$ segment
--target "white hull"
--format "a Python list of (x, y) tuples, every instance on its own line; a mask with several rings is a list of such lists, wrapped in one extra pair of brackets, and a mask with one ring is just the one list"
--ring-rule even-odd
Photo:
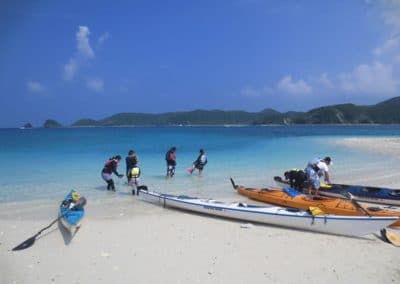
[(247, 205), (242, 203), (226, 203), (220, 202), (210, 199), (201, 199), (181, 196), (177, 196), (148, 191), (140, 190), (140, 194), (141, 198), (147, 201), (171, 207), (217, 216), (280, 226), (329, 234), (353, 236), (362, 236), (376, 232), (388, 226), (398, 220), (398, 217), (383, 217), (351, 216), (323, 215), (313, 216), (305, 211), (299, 211), (282, 207), (268, 207)]
[(69, 235), (74, 235), (77, 230), (78, 230), (81, 225), (81, 222), (77, 223), (79, 224), (73, 225), (72, 225), (67, 221), (63, 218), (60, 219), (61, 223), (66, 230), (71, 234)]

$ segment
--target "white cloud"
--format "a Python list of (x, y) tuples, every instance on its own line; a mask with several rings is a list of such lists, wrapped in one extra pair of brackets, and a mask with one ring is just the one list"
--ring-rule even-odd
[(396, 0), (384, 0), (380, 2), (382, 2), (386, 11), (383, 14), (386, 25), (387, 24), (392, 27), (393, 31), (395, 32), (399, 32), (400, 30), (400, 1)]
[(298, 95), (304, 94), (308, 94), (312, 93), (312, 87), (309, 85), (303, 80), (298, 80), (297, 82), (293, 81), (290, 75), (287, 75), (278, 82), (277, 87), (280, 90), (286, 92), (290, 94), (300, 94)]
[(79, 68), (79, 65), (76, 59), (75, 58), (71, 58), (68, 63), (64, 65), (64, 79), (67, 80), (72, 80), (77, 72)]
[(318, 80), (319, 83), (324, 87), (329, 88), (333, 88), (333, 84), (332, 81), (331, 81), (326, 73), (322, 73), (324, 74), (321, 74)]
[(398, 0), (365, 0), (365, 3), (371, 5), (376, 5), (382, 14), (383, 19), (385, 23), (386, 24), (392, 28), (393, 32), (400, 31), (400, 1)]
[(378, 47), (373, 50), (374, 55), (379, 56), (381, 56), (391, 52), (392, 51), (396, 50), (399, 46), (399, 39), (397, 38), (390, 38), (381, 46)]
[(28, 91), (35, 93), (42, 93), (45, 89), (45, 87), (41, 84), (38, 82), (33, 81), (29, 80), (27, 83), (27, 87)]
[(97, 45), (102, 45), (104, 42), (110, 38), (110, 34), (107, 32), (104, 33), (99, 37), (97, 43), (99, 44)]
[(86, 83), (87, 88), (96, 92), (102, 92), (104, 89), (104, 84), (103, 80), (99, 79), (88, 79)]
[(89, 40), (89, 36), (90, 32), (88, 26), (79, 26), (79, 30), (76, 34), (77, 48), (77, 52), (74, 56), (70, 58), (69, 62), (64, 65), (63, 70), (63, 76), (64, 80), (72, 80), (78, 72), (80, 68), (80, 66), (84, 63), (86, 59), (92, 59), (95, 55), (93, 50), (90, 45)]
[(367, 64), (362, 64), (354, 68), (353, 72), (347, 73), (343, 73), (339, 75), (339, 79), (341, 88), (346, 92), (351, 93), (360, 93), (372, 95), (382, 95), (395, 94), (397, 91), (399, 85), (398, 81), (393, 74), (393, 69), (391, 65), (385, 64), (378, 62), (369, 65)]
[(90, 45), (89, 40), (89, 36), (90, 32), (88, 27), (86, 26), (79, 26), (79, 30), (76, 34), (77, 46), (79, 54), (83, 55), (85, 57), (89, 58), (93, 58), (94, 54), (93, 50)]

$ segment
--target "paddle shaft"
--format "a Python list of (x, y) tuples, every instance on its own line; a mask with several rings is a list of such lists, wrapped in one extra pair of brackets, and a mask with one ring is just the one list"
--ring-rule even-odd
[[(38, 236), (45, 230), (46, 230), (52, 226), (58, 221), (66, 215), (68, 214), (68, 211), (67, 211), (51, 222), (50, 224), (39, 231), (33, 236), (23, 242), (19, 245), (15, 247), (12, 249), (13, 251), (18, 250), (25, 249), (33, 245), (33, 244)], [(73, 208), (72, 206), (71, 210)]]
[(43, 231), (51, 227), (52, 226), (63, 217), (69, 212), (64, 213), (63, 215), (61, 215), (50, 223), (48, 226), (40, 230), (36, 235), (36, 236), (40, 235)]
[(349, 195), (345, 197), (348, 197), (354, 206), (366, 215), (371, 217), (371, 213), (370, 215), (369, 212), (364, 208), (355, 200), (353, 199), (353, 195), (350, 193), (346, 193)]

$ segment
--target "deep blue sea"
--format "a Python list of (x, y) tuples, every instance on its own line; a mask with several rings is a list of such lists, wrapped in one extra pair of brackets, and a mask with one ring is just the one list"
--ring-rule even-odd
[[(115, 197), (126, 198), (129, 189), (125, 184), (126, 179), (115, 178), (117, 193), (106, 192), (106, 185), (100, 177), (100, 172), (106, 160), (113, 155), (120, 154), (123, 158), (118, 171), (125, 174), (125, 164), (124, 159), (129, 149), (134, 149), (138, 155), (142, 172), (141, 183), (148, 185), (151, 189), (164, 192), (192, 194), (197, 196), (228, 197), (234, 194), (228, 178), (232, 176), (237, 182), (255, 186), (274, 185), (272, 177), (294, 167), (304, 168), (307, 162), (315, 157), (331, 156), (334, 162), (331, 171), (338, 176), (345, 176), (350, 169), (361, 167), (378, 167), (380, 162), (387, 161), (391, 157), (384, 157), (336, 145), (333, 141), (347, 137), (400, 137), (400, 126), (396, 125), (385, 126), (375, 125), (371, 126), (287, 126), (199, 127), (124, 127), (90, 128), (34, 129), (0, 129), (0, 202), (35, 200), (41, 199), (60, 200), (72, 188), (82, 191), (89, 198), (97, 199)], [(201, 147), (205, 149), (208, 160), (203, 177), (188, 174), (186, 170), (196, 158)], [(172, 145), (177, 147), (177, 165), (175, 178), (166, 179), (165, 153)]]

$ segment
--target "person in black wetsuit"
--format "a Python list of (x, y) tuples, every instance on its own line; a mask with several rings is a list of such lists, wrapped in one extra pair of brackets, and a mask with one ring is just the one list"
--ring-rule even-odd
[(199, 176), (202, 176), (202, 172), (204, 168), (208, 161), (207, 162), (207, 157), (205, 154), (205, 153), (204, 149), (200, 149), (199, 154), (199, 155), (195, 161), (194, 160), (192, 168), (189, 168), (188, 170), (191, 175), (195, 169), (198, 169), (199, 173)]
[(172, 147), (166, 154), (165, 159), (166, 159), (167, 167), (167, 172), (166, 176), (169, 177), (173, 177), (174, 173), (175, 173), (176, 161), (176, 157), (175, 153), (176, 151), (176, 147)]
[(102, 170), (102, 176), (103, 180), (107, 183), (107, 190), (110, 190), (115, 191), (115, 185), (112, 176), (113, 173), (119, 177), (120, 178), (121, 178), (125, 175), (117, 173), (117, 168), (121, 159), (121, 155), (116, 155), (108, 160), (104, 166)]
[(302, 191), (304, 184), (307, 179), (307, 177), (303, 170), (297, 169), (293, 169), (289, 171), (286, 171), (284, 174), (285, 179), (289, 181), (291, 187), (300, 191)]
[(126, 165), (126, 174), (128, 182), (128, 185), (131, 179), (131, 174), (130, 174), (132, 169), (136, 167), (137, 167), (138, 162), (138, 158), (134, 150), (130, 150), (128, 153), (128, 155), (125, 159)]

